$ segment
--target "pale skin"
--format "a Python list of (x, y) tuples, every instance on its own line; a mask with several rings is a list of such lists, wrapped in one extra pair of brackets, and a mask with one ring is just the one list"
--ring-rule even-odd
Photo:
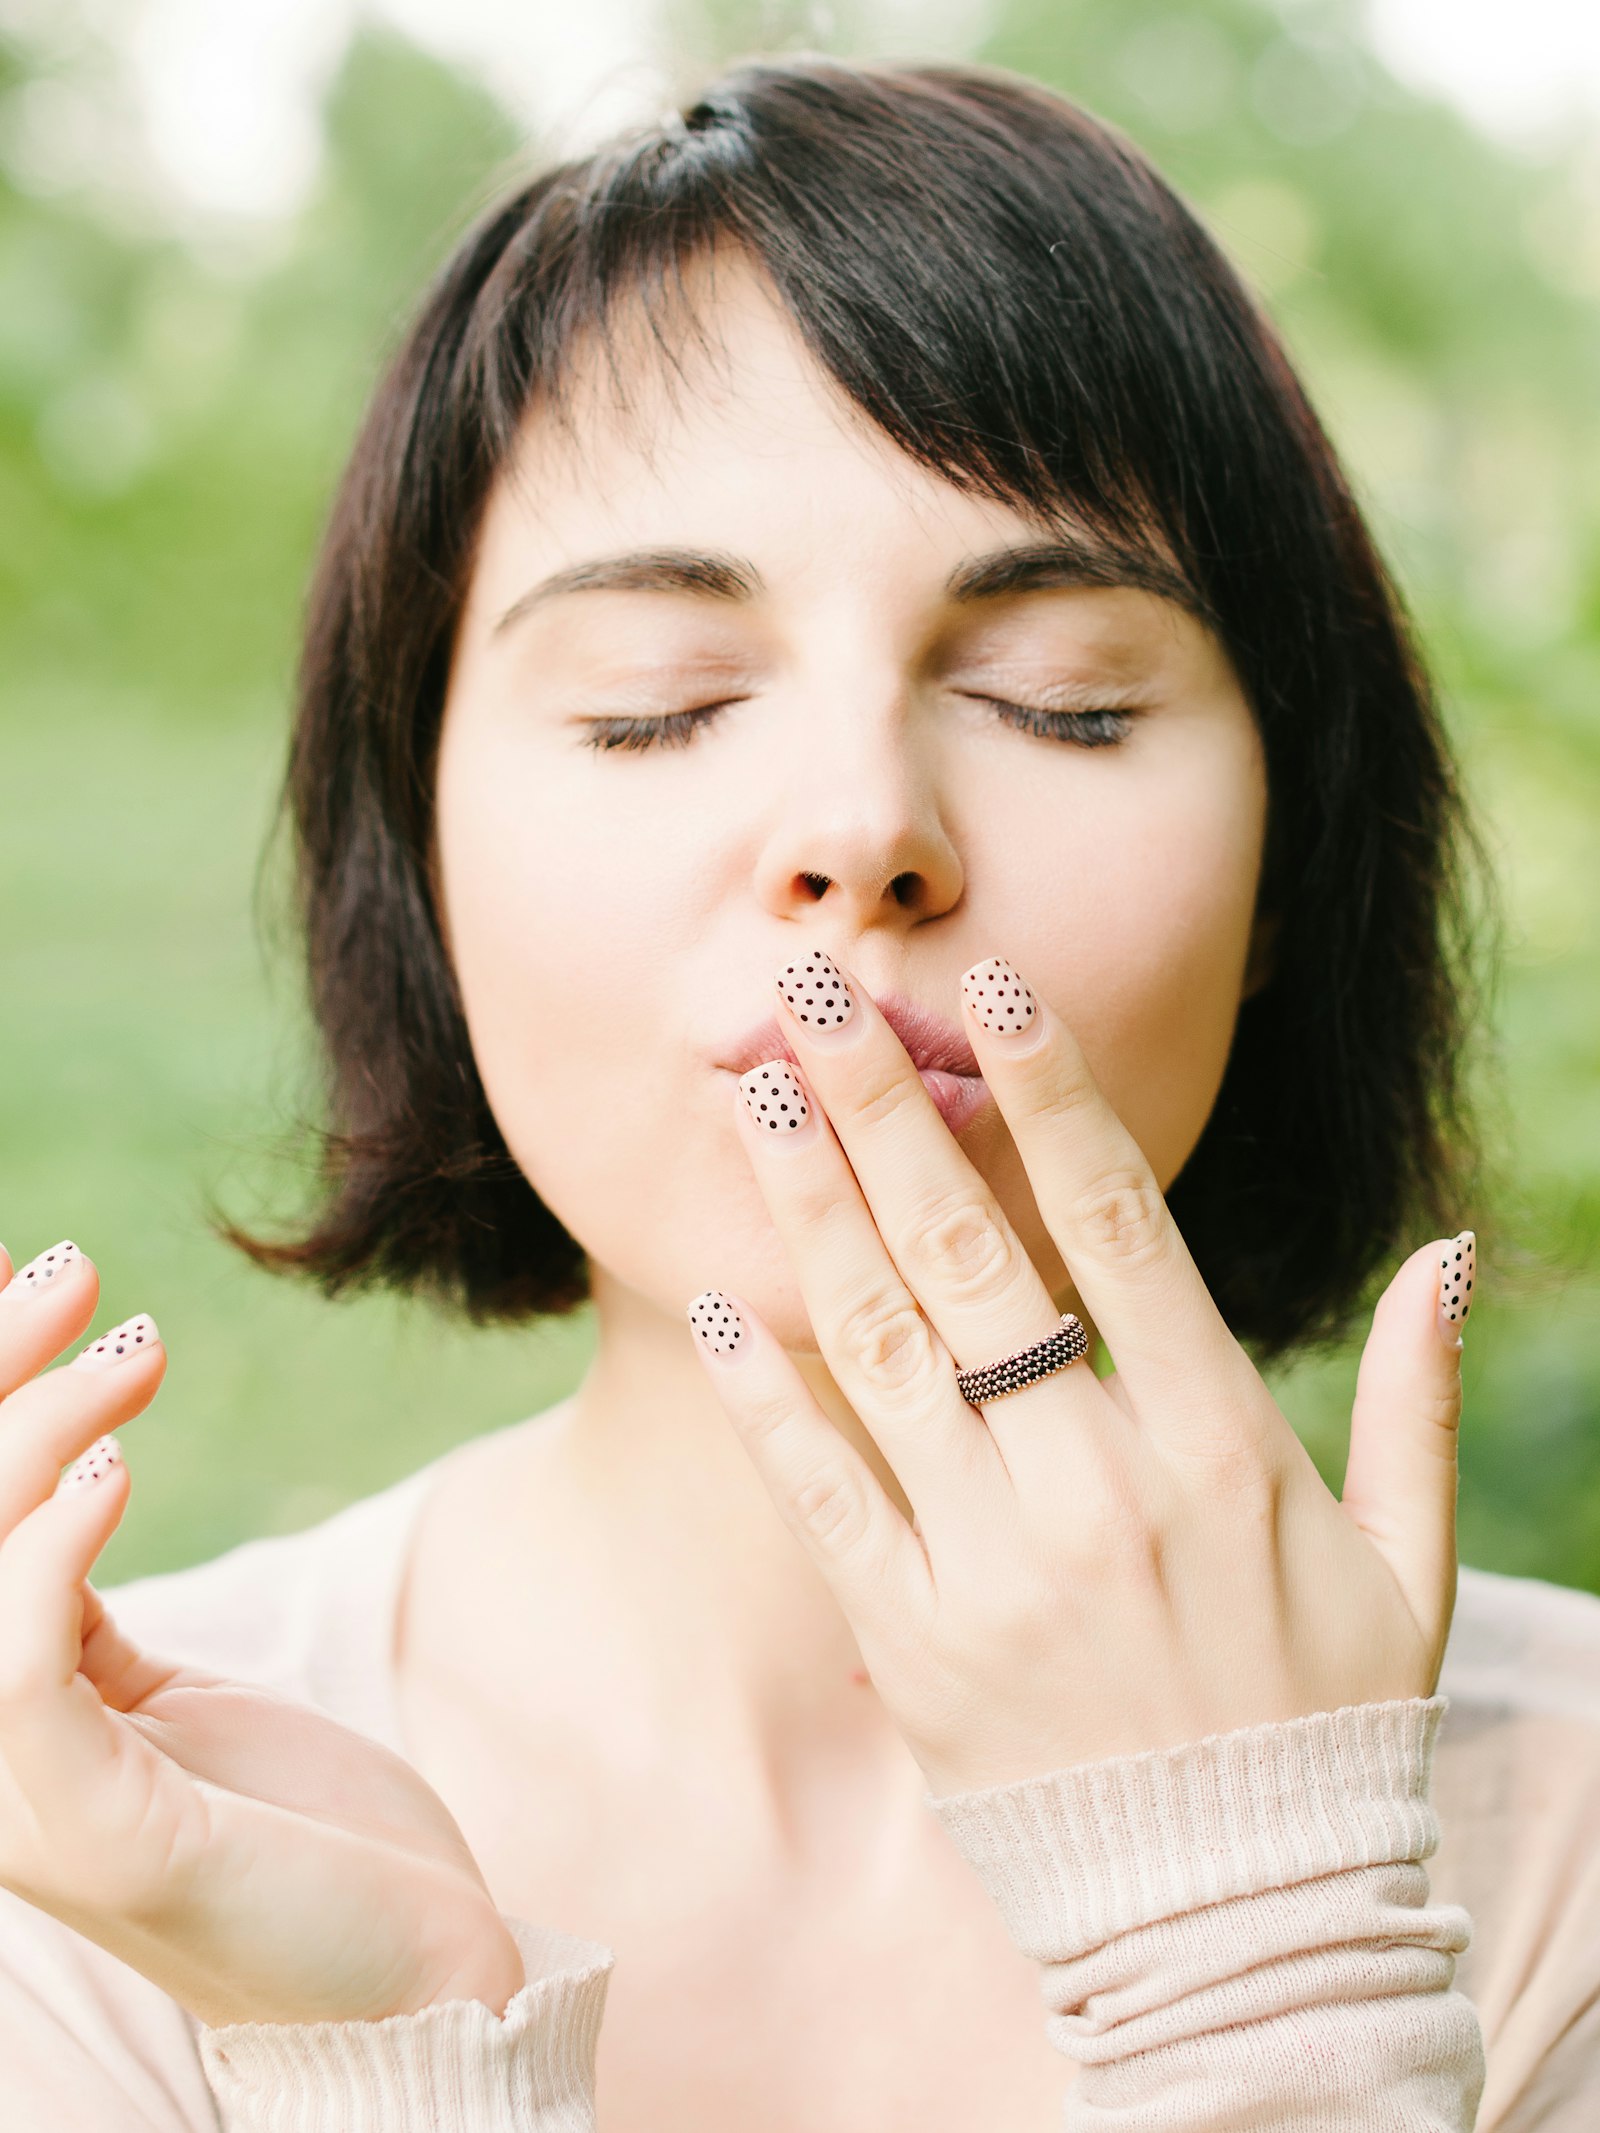
[[(1062, 2065), (1039, 2044), (1037, 1992), (922, 1798), (1305, 1712), (1433, 1691), (1453, 1607), (1459, 1339), (1438, 1321), (1439, 1239), (1406, 1258), (1380, 1301), (1361, 1364), (1343, 1501), (1332, 1496), (1209, 1298), (1163, 1201), (1215, 1101), (1241, 1000), (1270, 973), (1271, 924), (1255, 912), (1267, 793), (1254, 721), (1223, 648), (1190, 612), (1146, 589), (1061, 587), (953, 604), (946, 580), (974, 555), (1039, 538), (1040, 525), (916, 466), (848, 410), (756, 277), (724, 261), (703, 296), (722, 354), (672, 391), (641, 356), (622, 410), (596, 374), (573, 439), (531, 417), (515, 473), (492, 494), (455, 650), (438, 769), (437, 888), (479, 1071), (513, 1155), (591, 1260), (598, 1347), (570, 1399), (457, 1455), (425, 1511), (408, 1569), (397, 1658), (409, 1762), (310, 1712), (288, 1743), (282, 1701), (132, 1651), (87, 1580), (131, 1493), (126, 1467), (55, 1494), (59, 1466), (150, 1405), (166, 1365), (160, 1341), (106, 1370), (46, 1369), (94, 1320), (99, 1276), (84, 1258), (43, 1296), (0, 1295), (0, 1880), (124, 1958), (207, 2021), (361, 2019), (471, 1995), (500, 2010), (522, 1979), (500, 1908), (618, 1945), (600, 2062), (614, 2125), (670, 2126), (648, 1996), (679, 1970), (738, 1995), (731, 1935), (791, 1919), (797, 1989), (746, 2094), (770, 2099), (781, 2034), (803, 2082), (809, 2007), (849, 2021), (836, 1901), (873, 1876), (866, 1912), (915, 1928), (871, 1945), (902, 1989), (908, 1948), (968, 1936), (969, 1956), (939, 1956), (974, 2008), (963, 2035), (935, 2045), (919, 2127), (970, 2125), (1004, 2053), (1018, 2125), (1059, 2106)], [(952, 1137), (873, 997), (893, 989), (933, 1008), (968, 1036), (994, 1101)], [(544, 578), (598, 558), (674, 548), (736, 561), (759, 591), (568, 589), (495, 626)], [(754, 1126), (719, 1049), (775, 1013), (814, 1105), (809, 1129), (778, 1145)], [(1114, 1377), (1077, 1365), (980, 1410), (961, 1400), (953, 1374), (1037, 1340), (1074, 1309), (1117, 1359)], [(836, 960), (859, 1003), (850, 1031), (819, 1037), (781, 1003), (777, 971), (816, 947)], [(961, 974), (1005, 956), (1040, 1003), (1028, 1045), (1008, 1047), (964, 1007)], [(1128, 708), (1126, 735), (1104, 747), (1018, 729), (993, 706)], [(737, 2068), (696, 2099), (693, 2004), (677, 2015), (685, 2125), (741, 2124)], [(723, 705), (682, 747), (587, 748), (595, 720), (664, 717)], [(737, 1303), (748, 1333), (733, 1363), (704, 1353), (685, 1310), (707, 1288)], [(895, 2125), (908, 2093), (891, 2051), (874, 2125)], [(862, 2057), (890, 2020), (917, 2021), (867, 1998)]]

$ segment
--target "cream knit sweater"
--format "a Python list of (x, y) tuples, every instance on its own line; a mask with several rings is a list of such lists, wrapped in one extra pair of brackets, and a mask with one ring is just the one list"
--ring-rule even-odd
[[(1038, 1964), (1047, 2039), (1078, 2065), (1063, 2119), (1068, 2128), (1160, 2133), (1308, 2127), (1420, 2133), (1600, 2133), (1600, 1598), (1465, 1569), (1439, 1696), (1364, 1705), (927, 1802), (988, 1889), (1016, 1946)], [(205, 2027), (135, 1971), (6, 1890), (0, 1890), (0, 2128), (21, 2133), (595, 2133), (595, 2054), (614, 1955), (608, 1947), (507, 1915), (527, 1976), (502, 2016), (471, 2000), (377, 2022)], [(118, 1623), (154, 1649), (291, 1693), (404, 1753), (396, 1721), (391, 1638), (406, 1546), (438, 1460), (304, 1532), (248, 1542), (207, 1563), (105, 1589)]]

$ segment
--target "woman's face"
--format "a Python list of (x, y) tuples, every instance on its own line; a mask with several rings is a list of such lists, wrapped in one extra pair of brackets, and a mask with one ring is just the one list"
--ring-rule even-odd
[[(733, 1039), (774, 1011), (774, 972), (818, 945), (877, 996), (896, 991), (962, 1028), (958, 976), (981, 957), (1005, 955), (1076, 1033), (1102, 1086), (1166, 1186), (1190, 1153), (1215, 1098), (1246, 984), (1267, 800), (1262, 755), (1249, 707), (1219, 642), (1174, 601), (1142, 588), (1062, 586), (956, 599), (946, 582), (979, 554), (1038, 541), (1053, 530), (919, 468), (861, 418), (820, 370), (755, 269), (726, 256), (686, 276), (720, 357), (688, 347), (672, 391), (642, 338), (628, 346), (628, 409), (614, 403), (603, 359), (590, 363), (572, 434), (534, 413), (515, 466), (490, 498), (450, 678), (438, 764), (436, 860), (445, 927), (487, 1100), (527, 1179), (604, 1275), (679, 1320), (696, 1291), (721, 1285), (746, 1295), (788, 1347), (816, 1349), (799, 1290), (734, 1127)], [(1073, 1295), (992, 1099), (959, 1134), (1060, 1302)], [(619, 556), (672, 550), (714, 558), (665, 586), (578, 585), (527, 599), (550, 575)], [(722, 705), (683, 740), (639, 748), (590, 746), (597, 729)], [(1123, 711), (1057, 737), (1008, 722), (1006, 707)]]

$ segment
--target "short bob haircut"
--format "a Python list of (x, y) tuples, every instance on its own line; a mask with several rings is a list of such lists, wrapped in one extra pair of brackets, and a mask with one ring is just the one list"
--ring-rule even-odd
[(1262, 1358), (1342, 1333), (1378, 1265), (1427, 1234), (1453, 1233), (1479, 1167), (1461, 1066), (1471, 999), (1467, 857), (1483, 858), (1448, 755), (1432, 686), (1340, 464), (1272, 328), (1208, 232), (1127, 136), (1047, 87), (998, 67), (853, 61), (802, 53), (735, 61), (685, 109), (536, 175), (480, 216), (444, 263), (374, 395), (338, 491), (309, 594), (295, 728), (275, 825), (293, 813), (296, 911), (323, 1053), (318, 1210), (303, 1233), (269, 1242), (212, 1215), (215, 1232), (267, 1268), (309, 1275), (330, 1296), (353, 1284), (429, 1294), (482, 1325), (568, 1311), (589, 1296), (587, 1258), (510, 1157), (480, 1082), (438, 918), (431, 861), (434, 774), (447, 674), (485, 502), (532, 410), (563, 406), (575, 360), (609, 338), (613, 307), (727, 243), (763, 267), (819, 364), (905, 454), (966, 490), (1087, 529), (1123, 559), (1171, 559), (1230, 656), (1264, 741), (1269, 807), (1260, 907), (1279, 921), (1273, 975), (1242, 1005), (1220, 1095), (1168, 1201), (1225, 1320)]

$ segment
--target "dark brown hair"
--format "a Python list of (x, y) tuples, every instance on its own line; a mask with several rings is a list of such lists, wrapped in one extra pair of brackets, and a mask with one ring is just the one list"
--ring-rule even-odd
[(1378, 1264), (1428, 1234), (1455, 1230), (1475, 1161), (1462, 1085), (1471, 942), (1462, 859), (1482, 853), (1463, 811), (1428, 676), (1339, 462), (1270, 324), (1199, 220), (1120, 131), (1031, 79), (979, 65), (852, 62), (806, 53), (734, 63), (687, 110), (535, 176), (477, 220), (446, 261), (375, 393), (340, 485), (309, 596), (295, 730), (281, 802), (296, 834), (296, 904), (325, 1064), (319, 1206), (306, 1234), (275, 1242), (213, 1224), (262, 1266), (309, 1275), (330, 1295), (356, 1283), (429, 1293), (483, 1323), (567, 1310), (588, 1294), (585, 1254), (519, 1172), (491, 1115), (473, 1058), (430, 887), (433, 776), (448, 665), (485, 502), (534, 403), (559, 407), (578, 355), (608, 342), (611, 314), (714, 246), (737, 244), (766, 271), (819, 363), (904, 453), (963, 487), (1042, 516), (1064, 511), (1124, 550), (1173, 557), (1232, 660), (1263, 736), (1270, 799), (1261, 906), (1280, 919), (1274, 975), (1242, 1008), (1220, 1096), (1168, 1200), (1221, 1311), (1262, 1356), (1340, 1331)]

